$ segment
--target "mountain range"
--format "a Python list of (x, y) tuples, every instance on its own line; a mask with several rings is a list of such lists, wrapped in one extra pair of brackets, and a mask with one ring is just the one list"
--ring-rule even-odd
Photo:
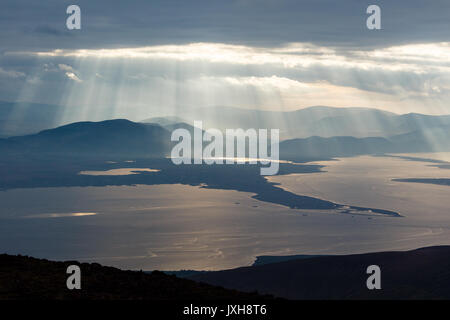
[[(220, 121), (222, 128), (273, 128), (279, 126), (286, 136), (308, 136), (284, 139), (279, 143), (281, 159), (297, 160), (306, 159), (318, 159), (369, 154), (450, 151), (450, 116), (434, 116), (415, 114), (398, 115), (374, 109), (353, 108), (312, 107), (290, 112), (282, 112), (262, 111), (227, 108), (216, 110), (218, 114), (203, 112), (203, 129), (209, 128), (211, 123)], [(178, 128), (183, 128), (193, 133), (193, 123), (178, 116), (151, 118), (138, 123), (123, 119), (108, 120), (97, 122), (77, 122), (50, 129), (43, 130), (37, 133), (0, 139), (0, 151), (4, 154), (19, 153), (70, 154), (98, 156), (121, 155), (141, 157), (166, 157), (174, 144), (170, 139), (172, 131)], [(281, 127), (281, 118), (286, 123)], [(39, 119), (45, 119), (45, 113)], [(5, 107), (0, 103), (0, 110)]]
[(267, 111), (222, 107), (205, 108), (190, 110), (179, 110), (177, 122), (183, 121), (190, 123), (195, 120), (202, 120), (204, 128), (213, 127), (223, 130), (227, 128), (280, 128), (280, 139), (306, 138), (312, 136), (328, 137), (339, 136), (368, 137), (388, 137), (407, 133), (419, 130), (427, 130), (433, 128), (450, 126), (450, 115), (429, 115), (410, 113), (401, 115), (376, 109), (362, 108), (340, 108), (321, 106), (316, 106), (292, 111)]
[[(80, 122), (42, 131), (36, 134), (0, 139), (0, 153), (5, 154), (55, 154), (103, 157), (115, 156), (154, 157), (165, 157), (169, 155), (172, 147), (176, 143), (170, 141), (171, 131), (177, 128), (184, 128), (193, 133), (193, 127), (185, 123), (178, 123), (161, 126), (157, 124), (143, 123), (138, 123), (123, 119), (96, 122)], [(316, 136), (302, 139), (289, 139), (279, 143), (280, 158), (286, 160), (309, 160), (372, 154), (450, 151), (450, 126), (426, 130), (416, 131), (405, 134), (388, 137), (375, 137), (359, 138), (347, 136), (341, 136), (325, 138)]]
[[(194, 120), (202, 120), (204, 128), (217, 128), (223, 130), (229, 128), (257, 128), (280, 128), (280, 139), (307, 138), (311, 136), (330, 137), (336, 136), (371, 137), (388, 137), (417, 131), (450, 126), (450, 115), (427, 115), (414, 113), (402, 114), (401, 115), (376, 109), (364, 108), (339, 108), (323, 106), (315, 106), (292, 111), (267, 111), (218, 106), (219, 107), (178, 109), (176, 115), (159, 116), (142, 120), (143, 123), (156, 123), (163, 126), (184, 122), (192, 124)], [(0, 137), (7, 137), (31, 134), (70, 123), (88, 120), (92, 122), (117, 118), (113, 113), (113, 108), (99, 108), (100, 111), (85, 112), (85, 108), (78, 108), (23, 102), (0, 102)]]
[(354, 156), (368, 154), (436, 152), (450, 151), (450, 126), (421, 130), (417, 130), (404, 134), (396, 135), (388, 137), (375, 137), (357, 138), (349, 136), (339, 136), (326, 138), (315, 136), (302, 139), (292, 139), (283, 141), (279, 144), (280, 156), (281, 159), (290, 160), (309, 158), (322, 158)]

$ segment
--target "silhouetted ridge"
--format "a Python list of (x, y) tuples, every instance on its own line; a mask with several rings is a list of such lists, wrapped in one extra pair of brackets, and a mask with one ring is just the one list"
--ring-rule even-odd
[(28, 152), (51, 153), (75, 153), (81, 155), (98, 154), (109, 155), (114, 154), (129, 155), (152, 156), (165, 156), (170, 148), (170, 132), (156, 124), (145, 124), (132, 122), (124, 119), (118, 119), (99, 122), (79, 122), (52, 129), (42, 131), (37, 134), (26, 136), (9, 138), (6, 141), (10, 148), (14, 150), (20, 150)]
[[(158, 300), (174, 300), (183, 299), (191, 301), (202, 300), (259, 299), (264, 297), (254, 294), (242, 293), (205, 284), (200, 284), (190, 280), (182, 279), (159, 272), (148, 273), (133, 271), (124, 271), (111, 267), (106, 267), (96, 263), (80, 263), (75, 261), (57, 262), (22, 256), (16, 256), (0, 254), (0, 300), (11, 299), (31, 299), (35, 300), (52, 299), (64, 300), (68, 299), (123, 300), (135, 299)], [(68, 266), (74, 264), (80, 266), (82, 274), (81, 281), (82, 290), (68, 290), (66, 286), (67, 275), (66, 270)]]
[[(306, 259), (300, 259), (222, 271), (193, 274), (190, 279), (237, 290), (250, 292), (256, 290), (260, 292), (290, 299), (450, 299), (450, 246), (437, 246), (408, 251), (368, 253), (351, 255), (314, 257)], [(367, 290), (366, 281), (369, 276), (365, 271), (369, 265), (378, 265), (381, 269), (381, 290)]]

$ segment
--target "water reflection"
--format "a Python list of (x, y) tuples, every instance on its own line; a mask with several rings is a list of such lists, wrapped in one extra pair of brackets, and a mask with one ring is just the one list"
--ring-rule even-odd
[(71, 217), (77, 217), (88, 216), (97, 215), (97, 213), (91, 212), (79, 212), (75, 213), (52, 213), (38, 214), (25, 216), (22, 218), (52, 218)]
[(138, 174), (142, 172), (157, 172), (161, 171), (159, 169), (139, 168), (120, 168), (116, 169), (113, 169), (105, 171), (82, 171), (77, 174), (83, 175), (100, 176), (108, 176), (127, 175)]
[[(429, 163), (382, 157), (357, 157), (324, 162), (326, 172), (286, 176), (269, 177), (271, 181), (280, 182), (282, 187), (296, 193), (314, 196), (341, 203), (399, 211), (405, 217), (397, 218), (343, 214), (328, 210), (295, 210), (279, 205), (254, 200), (251, 193), (228, 190), (207, 189), (197, 186), (175, 185), (46, 188), (8, 190), (0, 193), (1, 212), (0, 217), (0, 252), (25, 254), (49, 259), (92, 261), (127, 269), (160, 270), (194, 269), (203, 270), (216, 270), (248, 265), (259, 255), (326, 254), (357, 253), (384, 250), (402, 250), (450, 242), (450, 187), (444, 186), (392, 182), (391, 178), (405, 178), (416, 175), (447, 177), (450, 171), (429, 166)], [(88, 217), (52, 219), (30, 219), (30, 217), (78, 217), (73, 213), (92, 214)]]

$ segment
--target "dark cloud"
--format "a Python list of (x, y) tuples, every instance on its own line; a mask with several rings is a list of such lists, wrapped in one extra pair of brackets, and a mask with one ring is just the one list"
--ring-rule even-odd
[(72, 36), (73, 34), (68, 30), (63, 30), (60, 28), (55, 28), (48, 25), (39, 25), (31, 32), (36, 33), (41, 33), (46, 35), (57, 36)]
[[(352, 0), (339, 1), (331, 0), (197, 0), (158, 0), (102, 1), (82, 0), (76, 2), (82, 9), (82, 30), (68, 31), (65, 25), (67, 7), (73, 1), (50, 0), (44, 1), (2, 0), (0, 7), (0, 47), (2, 51), (29, 50), (48, 50), (58, 48), (90, 48), (136, 46), (163, 44), (179, 44), (193, 42), (218, 42), (259, 46), (275, 46), (289, 42), (309, 42), (328, 46), (379, 47), (409, 43), (449, 41), (450, 23), (450, 1), (446, 0), (425, 1), (421, 0), (384, 1)], [(379, 4), (382, 10), (382, 31), (368, 31), (365, 25), (366, 9), (369, 4)]]

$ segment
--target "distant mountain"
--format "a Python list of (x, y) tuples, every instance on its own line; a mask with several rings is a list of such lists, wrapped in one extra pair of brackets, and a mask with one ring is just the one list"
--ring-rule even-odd
[[(177, 120), (182, 120), (176, 117), (171, 118), (170, 116), (169, 119), (161, 118), (152, 118), (156, 120), (154, 121), (156, 122), (148, 122), (142, 121), (142, 123), (158, 124), (162, 127), (170, 132), (171, 135), (173, 131), (174, 131), (178, 129), (183, 129), (187, 130), (190, 134), (193, 139), (195, 135), (195, 127), (192, 125), (185, 122), (180, 121), (180, 122)], [(207, 132), (205, 136), (205, 132), (202, 127), (202, 133), (201, 138), (207, 137), (211, 137), (210, 136)], [(203, 147), (204, 147), (210, 142), (203, 142)], [(194, 147), (192, 143), (191, 145), (193, 147)], [(224, 149), (224, 153), (225, 155), (225, 151)]]
[[(178, 122), (174, 123), (170, 123), (165, 125), (160, 125), (172, 133), (174, 130), (179, 129), (185, 129), (190, 132), (192, 138), (193, 136), (195, 127), (191, 125), (184, 122)], [(203, 133), (203, 130), (202, 131)]]
[(321, 158), (353, 156), (365, 154), (375, 154), (395, 151), (393, 143), (386, 139), (378, 137), (366, 138), (344, 137), (336, 137), (324, 138), (315, 136), (304, 139), (297, 139), (287, 140), (280, 143), (280, 158), (283, 159)]
[[(222, 107), (221, 108), (199, 109), (192, 114), (182, 110), (180, 117), (167, 117), (151, 118), (139, 123), (126, 120), (110, 120), (99, 122), (78, 122), (24, 136), (0, 139), (0, 152), (72, 153), (76, 154), (129, 155), (158, 157), (168, 155), (174, 143), (169, 140), (174, 129), (185, 128), (193, 135), (194, 130), (193, 121), (179, 122), (183, 119), (203, 120), (203, 129), (208, 129), (216, 123), (218, 128), (223, 130), (237, 128), (280, 128), (281, 139), (292, 136), (307, 136), (303, 138), (286, 139), (280, 142), (280, 158), (285, 159), (316, 159), (367, 154), (450, 151), (450, 116), (433, 116), (417, 114), (398, 115), (374, 109), (351, 108), (313, 107), (289, 112), (261, 111)], [(10, 104), (0, 104), (0, 124), (3, 118), (3, 127), (0, 127), (0, 132), (11, 132), (18, 129), (12, 126), (19, 124), (10, 119), (17, 119), (20, 112), (14, 108), (22, 108), (24, 123), (34, 123), (34, 125), (21, 129), (32, 131), (41, 126), (53, 124), (59, 112), (56, 106), (15, 104), (13, 109)]]
[[(175, 129), (182, 128), (188, 130), (194, 137), (194, 127), (185, 123), (175, 123), (162, 126), (150, 123), (137, 123), (122, 119), (97, 122), (78, 122), (52, 129), (42, 131), (37, 134), (0, 139), (0, 150), (3, 154), (17, 153), (66, 154), (103, 156), (118, 155), (122, 156), (161, 157), (169, 156), (172, 146), (177, 142), (171, 142), (171, 134)], [(311, 160), (371, 154), (421, 152), (450, 151), (450, 126), (443, 126), (424, 130), (418, 130), (404, 134), (392, 136), (387, 138), (379, 137), (358, 138), (349, 136), (339, 136), (326, 138), (315, 136), (302, 139), (292, 139), (279, 142), (280, 159), (299, 160)], [(203, 142), (204, 147), (209, 143)]]
[[(194, 120), (203, 120), (204, 130), (213, 127), (221, 130), (239, 128), (245, 129), (250, 128), (280, 128), (280, 139), (306, 138), (311, 136), (330, 137), (336, 136), (371, 137), (387, 137), (407, 133), (418, 130), (426, 130), (438, 127), (450, 126), (450, 115), (434, 116), (413, 113), (401, 115), (376, 109), (364, 108), (340, 108), (321, 106), (315, 106), (293, 111), (264, 111), (221, 106), (205, 108), (180, 108), (174, 116), (148, 118), (140, 122), (157, 124), (164, 126), (185, 123), (192, 125)], [(36, 133), (43, 130), (53, 128), (73, 122), (84, 121), (99, 121), (116, 117), (114, 109), (98, 105), (92, 113), (82, 108), (21, 102), (0, 102), (0, 137), (16, 136)]]
[(174, 125), (174, 124), (186, 122), (186, 121), (179, 117), (175, 116), (169, 116), (165, 117), (155, 117), (147, 119), (140, 121), (143, 123), (152, 123), (162, 125), (160, 126)]
[(354, 156), (358, 155), (369, 154), (399, 153), (422, 152), (431, 152), (450, 151), (450, 126), (444, 126), (423, 130), (418, 130), (404, 134), (391, 136), (387, 138), (379, 137), (358, 138), (346, 136), (341, 136), (326, 138), (315, 136), (303, 139), (293, 139), (280, 142), (279, 147), (281, 159), (307, 159)]
[(265, 111), (235, 108), (231, 107), (213, 107), (179, 111), (179, 116), (185, 119), (190, 123), (195, 120), (202, 120), (205, 129), (212, 127), (222, 129), (231, 128), (270, 128), (279, 128), (281, 139), (303, 138), (314, 136), (326, 137), (339, 136), (368, 137), (387, 137), (417, 130), (423, 130), (443, 126), (450, 126), (450, 115), (435, 116), (416, 114), (408, 114), (400, 115), (376, 109), (362, 108), (339, 108), (320, 106), (316, 106), (293, 111)]
[(415, 130), (404, 134), (394, 136), (389, 138), (395, 145), (397, 150), (401, 150), (401, 152), (427, 152), (446, 151), (450, 151), (450, 125), (448, 126), (441, 126), (419, 130)]
[(127, 156), (131, 155), (163, 157), (170, 152), (170, 132), (158, 125), (154, 124), (145, 124), (132, 122), (128, 120), (119, 119), (99, 122), (78, 122), (52, 129), (42, 131), (37, 134), (25, 136), (13, 137), (6, 139), (0, 140), (0, 148), (3, 151), (15, 152), (58, 153), (84, 155), (118, 155)]
[[(288, 299), (450, 299), (450, 246), (435, 246), (410, 251), (398, 252), (384, 252), (350, 255), (313, 257), (282, 262), (222, 271), (197, 273), (187, 277), (193, 280), (246, 292), (258, 292)], [(381, 290), (367, 290), (366, 281), (369, 276), (365, 271), (369, 265), (378, 265), (381, 269)]]

